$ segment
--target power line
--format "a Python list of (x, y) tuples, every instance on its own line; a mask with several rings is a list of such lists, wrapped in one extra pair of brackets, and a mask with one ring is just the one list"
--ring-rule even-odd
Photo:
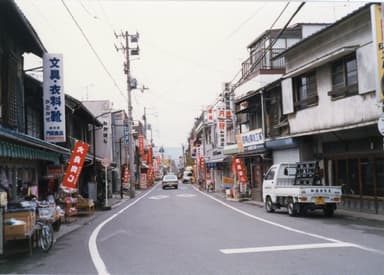
[(65, 0), (61, 0), (62, 3), (74, 22), (86, 41), (89, 46), (104, 70), (112, 81), (114, 85), (119, 91), (121, 95), (124, 98), (126, 98), (126, 96), (118, 85), (116, 81), (111, 74), (99, 55), (98, 54), (92, 44), (76, 19), (73, 15), (69, 8), (64, 1)]
[(241, 29), (243, 25), (244, 25), (250, 21), (252, 19), (260, 12), (264, 9), (267, 4), (264, 4), (263, 6), (258, 9), (250, 16), (240, 23), (239, 26), (228, 35), (227, 36), (225, 39), (229, 39), (230, 38)]
[[(288, 2), (278, 16), (275, 20), (271, 25), (269, 29), (271, 30), (279, 19), (280, 19), (282, 15), (287, 8), (290, 2)], [(242, 71), (242, 69), (240, 69), (233, 78), (230, 82), (231, 83), (235, 81), (235, 80)], [(240, 78), (239, 82), (241, 80)], [(264, 8), (263, 6), (262, 8)]]
[(274, 45), (277, 41), (278, 39), (287, 28), (290, 23), (303, 6), (304, 6), (305, 2), (302, 2), (284, 26), (279, 32), (276, 36), (276, 38), (271, 42), (269, 46), (263, 53), (255, 63), (251, 66), (246, 75), (241, 78), (244, 79), (248, 77), (256, 66), (261, 62), (266, 55), (269, 50), (271, 50)]

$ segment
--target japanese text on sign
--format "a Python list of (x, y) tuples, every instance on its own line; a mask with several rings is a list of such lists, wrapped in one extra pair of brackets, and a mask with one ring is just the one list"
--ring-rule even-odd
[(63, 59), (62, 54), (44, 54), (43, 60), (44, 68), (43, 92), (44, 94), (43, 98), (44, 110), (44, 139), (49, 142), (66, 142), (65, 123), (65, 98), (63, 84)]
[(83, 167), (83, 164), (88, 151), (88, 147), (89, 145), (80, 141), (77, 141), (76, 143), (67, 168), (62, 184), (65, 187), (75, 189), (76, 187), (79, 176)]

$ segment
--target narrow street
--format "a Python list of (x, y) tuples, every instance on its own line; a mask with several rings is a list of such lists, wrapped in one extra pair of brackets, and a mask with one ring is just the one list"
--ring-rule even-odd
[(334, 218), (326, 218), (321, 214), (314, 214), (307, 217), (290, 217), (283, 211), (272, 214), (266, 213), (263, 208), (251, 204), (225, 201), (219, 193), (202, 193), (190, 184), (179, 184), (179, 188), (162, 190), (159, 184), (132, 200), (128, 200), (112, 210), (103, 212), (90, 223), (75, 231), (60, 238), (48, 254), (44, 254), (37, 251), (30, 257), (21, 257), (22, 260), (10, 259), (0, 265), (2, 273), (50, 274), (54, 273), (71, 274), (93, 274), (97, 273), (122, 274), (380, 274), (384, 267), (382, 259), (384, 252), (382, 245), (384, 238), (383, 222), (355, 219), (336, 213)]

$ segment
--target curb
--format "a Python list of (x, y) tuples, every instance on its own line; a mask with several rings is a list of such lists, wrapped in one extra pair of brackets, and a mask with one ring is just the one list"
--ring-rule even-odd
[[(338, 208), (335, 212), (336, 215), (341, 216), (348, 219), (354, 219), (370, 221), (379, 222), (384, 222), (384, 215), (382, 214), (375, 214), (363, 212), (348, 210), (340, 208)], [(253, 205), (262, 208), (264, 208), (264, 203), (259, 201), (251, 200), (242, 200), (230, 198), (226, 198), (225, 195), (222, 195), (218, 193), (214, 193), (208, 192), (212, 195), (223, 200), (228, 201), (243, 203)]]

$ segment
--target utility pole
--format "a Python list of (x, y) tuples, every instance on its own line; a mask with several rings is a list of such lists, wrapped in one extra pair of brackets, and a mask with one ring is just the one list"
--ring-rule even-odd
[(121, 50), (124, 52), (126, 60), (124, 64), (124, 73), (126, 74), (128, 101), (128, 149), (129, 159), (130, 181), (130, 198), (135, 198), (135, 176), (134, 172), (135, 166), (134, 167), (135, 161), (135, 150), (133, 134), (133, 120), (132, 113), (131, 88), (130, 61), (130, 54), (135, 55), (139, 55), (139, 49), (137, 45), (134, 49), (129, 48), (129, 38), (131, 38), (131, 42), (138, 43), (139, 34), (137, 33), (134, 35), (129, 35), (126, 30), (124, 34), (123, 32), (119, 35), (115, 34), (116, 38), (120, 37), (125, 39), (125, 47), (122, 43), (120, 48), (115, 46), (117, 51)]

